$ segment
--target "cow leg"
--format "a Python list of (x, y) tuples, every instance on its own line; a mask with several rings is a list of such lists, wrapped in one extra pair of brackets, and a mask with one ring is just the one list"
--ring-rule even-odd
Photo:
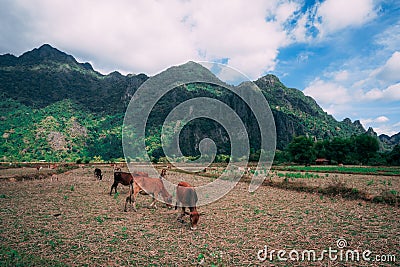
[(156, 202), (156, 200), (154, 196), (152, 196), (152, 201), (149, 207), (155, 207), (153, 208), (157, 209)]
[(182, 204), (177, 198), (175, 206), (175, 210), (177, 210), (180, 204), (181, 205)]
[(112, 195), (112, 191), (114, 187), (115, 190), (115, 195), (117, 192), (117, 187), (118, 183), (114, 182), (112, 186), (111, 185), (110, 196)]
[(130, 195), (126, 197), (126, 201), (124, 207), (124, 212), (127, 212), (127, 204), (129, 200), (131, 203), (131, 195)]
[(132, 192), (133, 190), (133, 202), (132, 204), (134, 211), (138, 211), (136, 209), (136, 200), (137, 196), (141, 189), (135, 182), (133, 185)]
[(185, 209), (186, 208), (182, 207), (182, 210), (177, 219), (179, 222), (183, 223), (184, 222), (183, 218), (185, 215)]
[[(124, 207), (124, 211), (127, 212), (127, 206), (128, 200), (131, 205), (132, 203), (132, 193), (133, 189), (131, 184), (129, 187), (129, 191), (128, 194), (129, 194), (126, 198), (125, 206)], [(136, 211), (135, 207), (134, 205), (134, 210)]]
[(114, 186), (113, 184), (111, 187), (111, 189), (109, 194), (111, 197), (112, 193), (112, 190)]
[(156, 203), (155, 194), (151, 194), (152, 198), (152, 202), (150, 203), (149, 208), (154, 207), (156, 210), (157, 208)]

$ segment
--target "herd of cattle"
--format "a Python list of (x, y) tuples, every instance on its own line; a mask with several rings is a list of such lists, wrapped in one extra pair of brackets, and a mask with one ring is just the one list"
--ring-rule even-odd
[[(144, 172), (122, 172), (120, 168), (114, 168), (114, 180), (109, 194), (112, 195), (113, 188), (115, 193), (117, 193), (117, 189), (118, 183), (129, 187), (129, 192), (125, 202), (124, 209), (125, 213), (127, 210), (128, 201), (132, 206), (135, 212), (136, 210), (136, 199), (138, 194), (148, 195), (152, 195), (152, 201), (150, 207), (156, 208), (156, 197), (161, 196), (168, 207), (172, 208), (172, 197), (164, 187), (163, 180), (166, 174), (166, 170), (164, 168), (162, 171), (159, 178), (149, 177), (148, 173)], [(182, 209), (177, 221), (184, 222), (183, 218), (186, 214), (190, 216), (190, 226), (192, 230), (196, 229), (200, 217), (196, 207), (198, 199), (195, 189), (189, 183), (181, 181), (176, 188), (176, 196), (175, 211), (179, 206)], [(102, 180), (103, 177), (100, 169), (96, 168), (94, 171), (94, 175), (98, 180)], [(188, 207), (189, 212), (185, 211)]]

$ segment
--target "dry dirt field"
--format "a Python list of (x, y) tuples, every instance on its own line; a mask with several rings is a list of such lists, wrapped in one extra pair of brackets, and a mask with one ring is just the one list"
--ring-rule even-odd
[[(264, 185), (253, 193), (248, 193), (248, 183), (241, 182), (228, 194), (216, 202), (199, 208), (202, 213), (198, 229), (193, 232), (187, 224), (177, 222), (177, 211), (168, 209), (159, 202), (157, 210), (146, 208), (151, 200), (149, 196), (138, 195), (137, 211), (122, 212), (128, 187), (118, 186), (119, 194), (112, 196), (108, 195), (112, 182), (112, 169), (109, 165), (99, 167), (105, 172), (103, 181), (96, 181), (93, 176), (94, 167), (88, 166), (57, 175), (58, 180), (50, 179), (18, 181), (7, 179), (3, 171), (0, 181), (0, 266), (285, 266), (399, 266), (400, 258), (400, 207), (357, 200), (350, 200), (310, 193), (290, 191)], [(165, 178), (174, 182), (183, 180), (197, 184), (207, 182), (209, 178), (179, 173), (170, 171)], [(317, 258), (328, 248), (337, 251), (337, 260), (330, 260), (326, 252), (323, 261), (310, 261), (306, 258), (302, 260), (300, 255), (306, 250), (314, 250)], [(281, 258), (288, 258), (291, 250), (299, 252), (299, 261), (279, 260), (277, 255), (279, 250), (287, 251)], [(346, 261), (344, 256), (340, 261), (340, 253), (357, 250), (360, 254), (360, 260)], [(362, 186), (370, 180), (379, 181), (388, 177), (364, 177), (345, 175), (339, 179), (363, 179)], [(260, 261), (256, 255), (267, 246), (269, 255), (265, 261)], [(399, 177), (391, 177), (393, 187), (399, 192)], [(337, 245), (337, 239), (345, 239), (348, 245), (340, 250)], [(370, 249), (369, 261), (363, 260), (361, 254)], [(377, 262), (376, 255), (388, 262)], [(322, 180), (330, 175), (319, 174)], [(292, 252), (291, 256), (296, 259), (296, 254)]]

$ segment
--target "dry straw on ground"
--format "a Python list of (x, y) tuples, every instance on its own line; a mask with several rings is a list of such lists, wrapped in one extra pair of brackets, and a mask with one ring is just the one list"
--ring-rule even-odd
[[(158, 210), (147, 209), (151, 197), (139, 195), (137, 212), (130, 210), (124, 214), (123, 209), (127, 187), (118, 186), (119, 194), (112, 196), (108, 195), (112, 182), (112, 167), (101, 167), (105, 175), (102, 181), (95, 180), (92, 167), (81, 168), (59, 175), (57, 180), (51, 181), (51, 177), (40, 180), (11, 181), (7, 179), (0, 180), (0, 219), (1, 263), (11, 265), (30, 266), (34, 265), (49, 266), (63, 265), (80, 266), (195, 266), (199, 264), (205, 266), (396, 266), (396, 263), (326, 261), (322, 262), (281, 262), (277, 260), (261, 262), (257, 259), (257, 253), (267, 245), (269, 249), (289, 251), (293, 249), (300, 250), (313, 249), (319, 252), (330, 247), (335, 250), (337, 238), (347, 239), (349, 250), (371, 250), (373, 254), (392, 254), (400, 258), (399, 246), (400, 242), (399, 207), (359, 200), (353, 200), (263, 186), (254, 193), (247, 192), (248, 183), (240, 182), (228, 195), (209, 205), (198, 208), (203, 214), (197, 231), (191, 231), (188, 224), (181, 224), (176, 220), (177, 212), (159, 204)], [(210, 178), (170, 171), (166, 177), (171, 181), (183, 180), (196, 184), (208, 182)]]

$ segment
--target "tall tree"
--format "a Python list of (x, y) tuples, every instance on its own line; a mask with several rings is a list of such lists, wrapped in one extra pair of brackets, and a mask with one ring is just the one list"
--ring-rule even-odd
[(397, 144), (389, 154), (388, 158), (388, 162), (392, 165), (400, 165), (400, 144)]
[(379, 149), (379, 144), (376, 138), (372, 136), (365, 134), (361, 134), (363, 135), (359, 135), (352, 138), (353, 143), (354, 151), (356, 154), (356, 156), (361, 163), (366, 164), (370, 161), (369, 160), (377, 156), (377, 152)]
[(302, 164), (307, 164), (312, 163), (315, 159), (315, 151), (313, 146), (314, 144), (311, 138), (309, 138), (305, 136), (301, 136), (294, 138), (290, 144), (288, 146), (288, 151), (291, 157), (291, 161)]

